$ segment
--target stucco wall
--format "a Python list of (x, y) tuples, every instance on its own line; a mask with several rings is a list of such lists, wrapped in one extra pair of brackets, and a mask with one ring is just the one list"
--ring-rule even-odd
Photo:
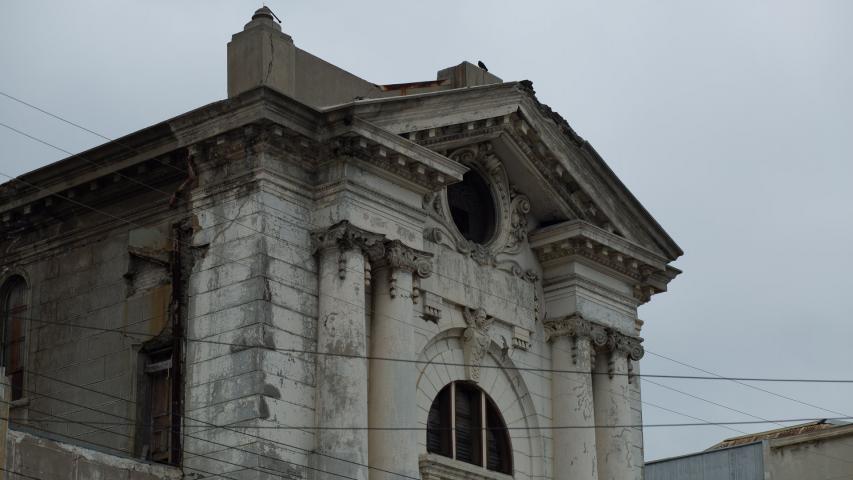
[(133, 459), (106, 454), (102, 452), (53, 440), (22, 431), (10, 430), (6, 440), (7, 444), (6, 453), (8, 460), (4, 468), (21, 475), (1, 474), (0, 478), (33, 478), (57, 480), (176, 480), (182, 478), (182, 473), (179, 469), (158, 464), (143, 462)]
[[(171, 280), (168, 268), (163, 265), (162, 258), (168, 260), (170, 220), (180, 209), (169, 211), (167, 195), (149, 190), (114, 199), (111, 205), (93, 202), (86, 191), (78, 197), (83, 204), (96, 205), (99, 211), (85, 209), (58, 217), (48, 225), (33, 229), (3, 246), (5, 267), (0, 273), (0, 282), (13, 275), (22, 275), (29, 287), (28, 308), (25, 321), (26, 341), (26, 369), (23, 396), (11, 409), (12, 424), (55, 435), (57, 439), (83, 442), (106, 451), (133, 453), (137, 405), (137, 360), (140, 344), (161, 332), (168, 324)], [(177, 183), (158, 186), (165, 191), (176, 188)]]
[(795, 441), (782, 439), (765, 442), (765, 450), (766, 480), (834, 479), (847, 478), (853, 476), (853, 427), (836, 427), (836, 429), (811, 434)]

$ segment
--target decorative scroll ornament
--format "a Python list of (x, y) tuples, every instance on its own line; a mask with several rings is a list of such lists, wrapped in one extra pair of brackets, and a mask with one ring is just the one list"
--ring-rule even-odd
[[(644, 356), (644, 350), (641, 343), (643, 338), (626, 335), (611, 328), (585, 319), (577, 313), (569, 316), (545, 321), (543, 325), (545, 332), (546, 341), (561, 336), (571, 337), (575, 341), (580, 338), (588, 338), (595, 350), (600, 352), (621, 353), (627, 356), (629, 370), (632, 368), (631, 361), (638, 361)], [(612, 362), (613, 355), (610, 356)]]
[(616, 338), (616, 350), (617, 350), (625, 354), (628, 360), (639, 361), (644, 355), (644, 349), (641, 343), (642, 339), (619, 334)]
[(511, 211), (508, 237), (505, 248), (508, 252), (516, 253), (527, 239), (527, 229), (528, 227), (527, 216), (531, 208), (530, 200), (513, 186), (511, 186), (511, 199), (510, 211)]
[[(313, 248), (315, 253), (325, 249), (334, 248), (338, 249), (338, 272), (341, 279), (345, 278), (347, 269), (345, 252), (358, 249), (369, 259), (379, 258), (385, 253), (384, 240), (384, 235), (373, 233), (354, 226), (348, 221), (344, 220), (324, 230), (311, 233)], [(369, 273), (365, 273), (365, 280), (369, 282)]]
[(478, 383), (480, 376), (480, 368), (482, 361), (488, 350), (491, 340), (488, 334), (489, 329), (494, 320), (494, 318), (487, 315), (486, 311), (483, 308), (473, 309), (464, 308), (463, 315), (468, 326), (464, 332), (463, 337), (463, 350), (467, 378)]
[(449, 157), (478, 172), (486, 181), (490, 187), (496, 213), (495, 233), (492, 238), (483, 244), (475, 243), (463, 237), (456, 227), (450, 212), (446, 191), (426, 193), (421, 203), (432, 219), (441, 226), (424, 230), (424, 237), (431, 242), (443, 244), (461, 253), (469, 256), (480, 265), (495, 266), (499, 264), (498, 256), (502, 254), (512, 255), (520, 251), (523, 243), (527, 241), (528, 216), (531, 206), (529, 199), (510, 183), (508, 174), (499, 158), (494, 155), (491, 141), (464, 147), (450, 153)]
[(590, 337), (592, 327), (592, 323), (584, 319), (580, 315), (574, 314), (569, 316), (545, 321), (543, 325), (545, 333), (545, 339), (548, 341), (558, 336), (581, 337)]
[[(420, 278), (426, 278), (430, 276), (432, 271), (431, 253), (418, 250), (407, 246), (398, 240), (392, 240), (386, 242), (384, 246), (384, 256), (378, 261), (390, 267), (389, 280), (390, 296), (394, 299), (397, 295), (397, 285), (398, 272), (403, 271), (416, 274)], [(417, 287), (413, 279), (413, 302), (417, 303), (420, 292), (415, 293)]]

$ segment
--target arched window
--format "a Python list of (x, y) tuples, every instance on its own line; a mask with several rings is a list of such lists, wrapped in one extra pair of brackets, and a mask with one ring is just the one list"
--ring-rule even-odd
[(473, 384), (465, 382), (453, 382), (442, 389), (433, 401), (428, 417), (427, 436), (427, 446), (428, 452), (437, 454), (506, 474), (512, 474), (512, 451), (508, 433), (501, 415), (494, 403), (483, 391)]
[(5, 368), (6, 374), (9, 378), (11, 389), (11, 400), (17, 400), (23, 397), (24, 364), (25, 354), (25, 322), (28, 310), (27, 299), (27, 285), (23, 278), (16, 276), (9, 279), (0, 291), (0, 311), (2, 323), (2, 357), (0, 361)]

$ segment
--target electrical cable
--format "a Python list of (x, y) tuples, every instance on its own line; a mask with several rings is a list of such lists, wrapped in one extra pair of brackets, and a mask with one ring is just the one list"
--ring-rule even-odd
[[(699, 379), (714, 379), (735, 381), (739, 383), (742, 381), (766, 381), (770, 382), (777, 381), (807, 382), (830, 383), (849, 383), (853, 382), (853, 380), (846, 381), (842, 380), (809, 379), (772, 379), (762, 378), (758, 379), (754, 378), (728, 377), (719, 376), (715, 374), (715, 377), (679, 376), (668, 376), (646, 375), (639, 375), (625, 374), (628, 375), (653, 378), (676, 378)], [(44, 113), (49, 115), (92, 133), (108, 140), (112, 140), (86, 128), (64, 119), (32, 105), (22, 101), (22, 100), (12, 97), (0, 91), (0, 95), (2, 95), (36, 109)], [(580, 373), (582, 372), (561, 371), (557, 370), (545, 369), (524, 369), (522, 366), (521, 368), (515, 368), (519, 370), (542, 371), (550, 371), (553, 373)], [(380, 360), (395, 361), (402, 361), (405, 359), (396, 359), (376, 357), (360, 356), (356, 358), (364, 358)], [(3, 125), (34, 140), (39, 141), (55, 148), (58, 148), (31, 136), (7, 126)], [(307, 351), (296, 351), (290, 353), (297, 353), (318, 354), (322, 355), (323, 353), (319, 352)], [(466, 366), (463, 364), (448, 364), (446, 365), (462, 366)], [(438, 366), (443, 363), (437, 362), (432, 362)], [(225, 344), (224, 342), (206, 342), (209, 343), (216, 343)], [(758, 388), (747, 384), (743, 384), (752, 388)], [(192, 341), (204, 341), (202, 340), (198, 340), (186, 339)], [(773, 394), (785, 398), (789, 398), (777, 394)], [(430, 362), (423, 362), (414, 361), (420, 363), (432, 363)], [(683, 392), (675, 390), (683, 394), (690, 395)], [(66, 151), (66, 153), (72, 154), (71, 153)], [(402, 320), (396, 319), (400, 322)], [(774, 393), (769, 391), (768, 391), (768, 393)], [(659, 406), (658, 406), (658, 408), (664, 408)], [(826, 410), (822, 408), (816, 407), (824, 410)], [(257, 232), (263, 234), (263, 232)], [(281, 241), (283, 239), (277, 239)], [(402, 323), (408, 323), (407, 321)], [(85, 326), (79, 326), (85, 328)], [(229, 345), (235, 345), (234, 343)], [(251, 347), (257, 347), (256, 345)], [(811, 406), (811, 404), (805, 404)], [(671, 388), (669, 387), (663, 387), (666, 388)], [(650, 382), (650, 380), (645, 380)], [(763, 391), (763, 389), (758, 389)], [(806, 403), (802, 402), (798, 402), (801, 403)]]
[[(122, 455), (126, 455), (126, 452), (113, 446), (81, 439), (68, 435), (32, 426), (28, 421), (13, 420), (13, 422), (20, 422), (21, 425), (40, 431), (65, 438), (71, 439), (73, 444), (74, 441), (104, 448)], [(27, 407), (29, 411), (61, 420), (65, 423), (76, 424), (92, 428), (95, 430), (118, 435), (132, 440), (131, 436), (116, 432), (97, 426), (92, 422), (76, 421), (60, 415), (48, 413), (31, 407)], [(262, 473), (269, 473), (250, 466), (233, 463), (214, 457), (204, 454), (196, 453), (183, 449), (183, 453), (189, 455), (208, 459), (240, 467), (244, 469), (255, 470)], [(240, 448), (222, 444), (206, 439), (195, 437), (186, 433), (185, 435), (194, 439), (229, 448)], [(192, 467), (186, 467), (184, 468), (200, 471), (206, 474), (213, 475), (219, 475), (232, 480), (238, 480), (221, 474), (216, 474)], [(0, 400), (1, 404), (2, 403), (13, 407), (12, 403), (4, 400)], [(292, 463), (285, 460), (269, 457), (277, 461), (284, 463)], [(245, 451), (254, 455), (265, 456), (256, 452)], [(102, 413), (110, 413), (87, 407), (91, 410)], [(349, 480), (356, 480), (349, 477), (343, 477)], [(41, 420), (41, 424), (50, 420)], [(106, 422), (98, 422), (99, 426)], [(300, 465), (296, 464), (300, 467), (311, 468)], [(322, 473), (332, 473), (322, 471)]]
[(650, 351), (646, 348), (645, 352), (657, 357), (662, 358), (689, 368), (711, 375), (716, 378), (730, 381), (755, 390), (759, 391), (781, 398), (820, 410), (844, 417), (850, 415), (806, 402), (759, 387), (750, 384), (744, 383), (744, 379), (722, 376), (715, 373), (661, 354)]
[[(477, 365), (483, 369), (494, 369), (510, 371), (523, 371), (568, 374), (582, 374), (637, 377), (642, 378), (676, 379), (697, 380), (773, 382), (778, 383), (814, 383), (853, 384), (853, 379), (818, 379), (796, 378), (762, 377), (736, 377), (657, 374), (613, 372), (590, 372), (578, 370), (555, 369), (551, 368), (506, 366), (496, 365)], [(430, 360), (407, 359), (366, 355), (349, 354), (311, 350), (274, 347), (252, 344), (242, 344), (182, 337), (185, 341), (232, 347), (247, 348), (258, 348), (285, 353), (336, 357), (406, 363), (425, 365), (462, 367), (469, 367), (475, 365), (459, 362), (438, 362)], [(31, 317), (15, 317), (39, 323), (118, 333), (129, 336), (139, 336), (156, 337), (157, 334), (142, 332), (134, 332), (111, 328), (97, 327), (65, 322), (58, 322), (39, 319)], [(842, 417), (847, 415), (839, 413)]]
[(0, 467), (0, 471), (3, 471), (13, 475), (16, 476), (22, 477), (27, 479), (38, 480), (46, 480), (39, 477), (37, 477), (6, 469), (1, 466)]

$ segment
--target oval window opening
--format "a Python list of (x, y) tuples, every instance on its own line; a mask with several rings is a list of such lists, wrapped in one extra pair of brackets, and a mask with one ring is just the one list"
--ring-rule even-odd
[(463, 181), (448, 186), (447, 195), (452, 218), (459, 232), (468, 240), (479, 244), (483, 244), (490, 240), (495, 230), (495, 210), (494, 203), (490, 188), (483, 178), (476, 171), (470, 170), (463, 175)]

